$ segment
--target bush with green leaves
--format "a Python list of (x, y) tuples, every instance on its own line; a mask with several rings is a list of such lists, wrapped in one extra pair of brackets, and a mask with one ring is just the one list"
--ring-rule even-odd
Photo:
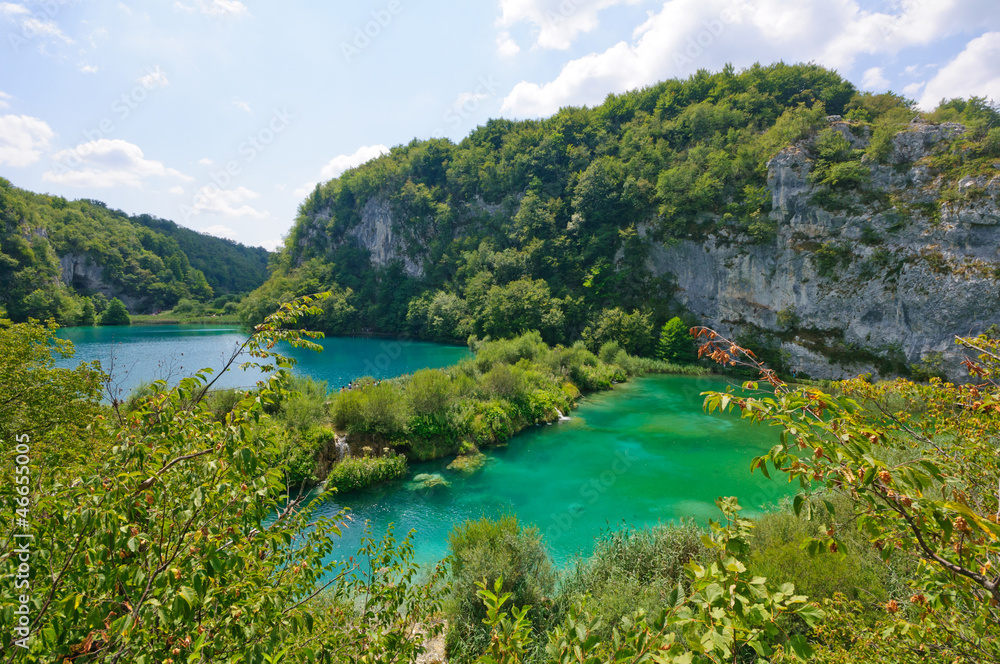
[(708, 552), (702, 542), (704, 530), (690, 521), (678, 524), (661, 524), (650, 528), (617, 530), (606, 533), (596, 542), (593, 554), (585, 560), (579, 561), (566, 572), (560, 583), (557, 604), (563, 608), (578, 603), (601, 624), (597, 631), (609, 638), (613, 629), (640, 609), (652, 616), (660, 611), (669, 595), (684, 578), (684, 569), (689, 562), (703, 560)]
[[(297, 317), (312, 313), (312, 297), (284, 307), (254, 331), (243, 348), (273, 375), (219, 420), (204, 400), (214, 381), (204, 372), (153, 392), (131, 412), (109, 409), (110, 419), (93, 418), (88, 429), (60, 428), (60, 435), (77, 437), (74, 463), (44, 467), (43, 434), (29, 457), (24, 509), (31, 512), (31, 583), (24, 651), (14, 643), (19, 593), (12, 582), (0, 586), (0, 631), (5, 659), (54, 664), (64, 662), (163, 664), (185, 662), (236, 662), (264, 664), (280, 661), (363, 661), (383, 664), (413, 659), (423, 648), (413, 626), (426, 624), (441, 605), (437, 574), (418, 585), (409, 541), (365, 539), (359, 558), (365, 565), (344, 565), (330, 556), (340, 520), (317, 516), (318, 502), (287, 498), (278, 443), (266, 430), (257, 428), (265, 403), (280, 400), (286, 391), (290, 361), (267, 350), (276, 341), (306, 346), (308, 333), (294, 328)], [(30, 380), (54, 380), (54, 389), (40, 390), (31, 400), (10, 400), (12, 437), (2, 439), (4, 465), (13, 463), (16, 440), (35, 442), (32, 411), (81, 414), (78, 406), (97, 408), (89, 367), (74, 371), (48, 369), (49, 336), (32, 326), (12, 330), (34, 352), (2, 367)], [(10, 547), (0, 555), (0, 574), (13, 580), (21, 561)], [(0, 511), (0, 530), (15, 533), (14, 511)], [(3, 503), (10, 505), (18, 494), (7, 482), (0, 484)]]
[(658, 345), (658, 358), (676, 364), (691, 364), (697, 361), (694, 343), (689, 331), (689, 327), (680, 317), (674, 317), (665, 323), (662, 328)]
[(498, 579), (502, 579), (500, 591), (510, 594), (513, 605), (530, 607), (528, 614), (538, 630), (544, 631), (549, 613), (550, 598), (555, 586), (556, 575), (537, 528), (522, 526), (515, 515), (495, 519), (484, 518), (476, 521), (467, 521), (455, 527), (449, 536), (449, 551), (451, 555), (452, 598), (448, 604), (450, 629), (448, 637), (448, 653), (453, 662), (473, 661), (489, 645), (490, 631), (483, 622), (487, 614), (476, 585), (484, 582), (492, 588)]
[(126, 326), (131, 324), (131, 320), (127, 309), (119, 298), (113, 298), (108, 305), (100, 317), (100, 325), (105, 326)]
[(385, 456), (353, 456), (347, 457), (335, 465), (328, 476), (326, 483), (327, 489), (333, 489), (340, 493), (346, 493), (384, 482), (402, 478), (406, 475), (407, 465), (405, 457), (393, 454)]
[(549, 662), (568, 663), (620, 663), (644, 661), (680, 664), (703, 664), (763, 660), (788, 655), (798, 661), (811, 661), (814, 650), (803, 633), (790, 634), (786, 629), (792, 620), (801, 620), (811, 629), (824, 618), (824, 612), (806, 597), (796, 594), (793, 584), (777, 585), (762, 577), (748, 573), (749, 543), (753, 522), (739, 516), (740, 508), (735, 498), (719, 498), (717, 504), (725, 516), (722, 522), (710, 522), (711, 533), (701, 539), (708, 551), (703, 561), (691, 560), (684, 567), (684, 581), (676, 584), (653, 615), (639, 611), (619, 622), (609, 638), (600, 620), (586, 610), (586, 604), (574, 606), (565, 621), (550, 632), (547, 653)]
[[(985, 336), (955, 340), (971, 355), (964, 363), (971, 381), (958, 385), (932, 380), (928, 386), (904, 380), (874, 384), (861, 378), (839, 383), (836, 395), (811, 387), (792, 388), (742, 348), (708, 330), (698, 330), (709, 339), (708, 353), (719, 362), (743, 364), (758, 371), (771, 388), (766, 394), (709, 393), (705, 402), (709, 410), (739, 410), (745, 419), (781, 428), (780, 443), (751, 463), (765, 474), (782, 473), (802, 488), (793, 504), (795, 511), (822, 525), (806, 545), (811, 553), (849, 551), (840, 522), (858, 530), (866, 541), (885, 561), (899, 554), (911, 560), (913, 571), (906, 579), (911, 595), (907, 601), (891, 600), (884, 605), (884, 618), (866, 622), (868, 630), (878, 629), (883, 636), (881, 643), (866, 638), (863, 653), (871, 661), (888, 657), (894, 642), (906, 642), (910, 651), (931, 652), (941, 661), (997, 661), (1000, 656), (1000, 577), (993, 562), (1000, 556), (997, 483), (1000, 472), (996, 452), (1000, 406), (1000, 342)], [(850, 652), (850, 643), (833, 641), (822, 656), (825, 661), (842, 661)], [(921, 403), (920, 413), (894, 409), (894, 403)], [(823, 497), (824, 492), (842, 496), (846, 509)]]

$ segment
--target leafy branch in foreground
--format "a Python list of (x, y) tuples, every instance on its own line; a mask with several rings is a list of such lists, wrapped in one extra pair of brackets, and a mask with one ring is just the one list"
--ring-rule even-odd
[(702, 538), (713, 559), (705, 566), (691, 560), (685, 568), (686, 583), (679, 583), (667, 597), (665, 610), (652, 620), (641, 613), (623, 621), (614, 631), (609, 643), (597, 637), (598, 624), (578, 608), (574, 609), (566, 623), (551, 633), (548, 651), (551, 661), (567, 664), (639, 663), (644, 662), (695, 664), (742, 661), (749, 656), (776, 658), (788, 656), (795, 660), (808, 661), (813, 652), (804, 635), (787, 632), (792, 618), (796, 616), (812, 629), (824, 616), (824, 612), (804, 596), (797, 595), (791, 583), (776, 588), (764, 578), (749, 574), (746, 565), (750, 552), (748, 540), (753, 522), (739, 516), (740, 507), (735, 498), (721, 498), (715, 502), (725, 517), (725, 522), (710, 522), (711, 532)]
[(902, 380), (877, 384), (858, 379), (842, 382), (837, 396), (810, 387), (792, 388), (759, 362), (752, 352), (705, 328), (694, 328), (691, 333), (705, 341), (699, 352), (725, 365), (742, 365), (757, 369), (771, 390), (761, 391), (758, 383), (745, 383), (743, 392), (706, 392), (707, 411), (739, 409), (744, 418), (782, 428), (779, 444), (751, 464), (766, 475), (777, 471), (800, 483), (801, 491), (794, 501), (795, 511), (824, 522), (826, 534), (808, 543), (811, 552), (844, 550), (844, 543), (838, 535), (833, 502), (823, 499), (823, 491), (847, 495), (854, 510), (849, 519), (886, 558), (896, 549), (919, 559), (918, 573), (910, 581), (913, 593), (908, 603), (887, 602), (883, 637), (901, 636), (911, 655), (930, 655), (965, 662), (1000, 661), (1000, 530), (997, 485), (1000, 475), (996, 442), (1000, 439), (1000, 343), (989, 338), (957, 339), (958, 344), (978, 355), (964, 361), (974, 381), (964, 385), (946, 384), (935, 378), (926, 386)]
[[(311, 333), (294, 328), (297, 318), (314, 312), (313, 297), (287, 304), (258, 327), (242, 347), (265, 370), (278, 370), (241, 398), (222, 419), (216, 418), (203, 399), (212, 382), (207, 371), (183, 380), (174, 389), (163, 385), (119, 417), (114, 429), (95, 425), (96, 448), (83, 453), (75, 471), (57, 471), (33, 484), (29, 648), (16, 647), (11, 636), (16, 619), (13, 583), (0, 586), (1, 661), (164, 664), (207, 662), (410, 662), (424, 639), (412, 627), (439, 608), (440, 596), (436, 575), (423, 585), (416, 583), (410, 542), (368, 540), (360, 557), (370, 568), (332, 559), (332, 538), (340, 534), (340, 518), (317, 517), (323, 495), (309, 503), (286, 496), (280, 448), (268, 427), (256, 427), (267, 405), (285, 397), (291, 361), (272, 350), (279, 341), (308, 346)], [(20, 561), (11, 544), (15, 526), (9, 509), (0, 514), (0, 536), (4, 541), (0, 574), (12, 577)], [(81, 381), (77, 387), (79, 398), (96, 398), (90, 382)], [(29, 337), (29, 344), (47, 346), (50, 333)]]

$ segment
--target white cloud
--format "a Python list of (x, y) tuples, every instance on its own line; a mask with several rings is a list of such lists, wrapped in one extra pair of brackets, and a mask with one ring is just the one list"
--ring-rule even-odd
[(383, 154), (387, 154), (390, 150), (385, 146), (380, 144), (371, 146), (362, 146), (354, 153), (350, 155), (339, 155), (333, 159), (321, 169), (320, 174), (321, 178), (328, 180), (338, 177), (344, 172), (349, 169), (360, 165)]
[(509, 32), (503, 31), (498, 36), (496, 41), (497, 45), (497, 53), (502, 57), (512, 57), (520, 52), (520, 47), (512, 38)]
[(879, 67), (873, 67), (866, 70), (863, 75), (861, 83), (862, 90), (871, 91), (883, 91), (888, 89), (890, 85), (884, 74), (884, 70)]
[(214, 214), (226, 217), (247, 217), (259, 219), (267, 219), (271, 217), (270, 212), (260, 211), (247, 204), (247, 201), (259, 198), (260, 194), (242, 186), (232, 189), (222, 189), (212, 184), (201, 187), (196, 193), (193, 203), (193, 213), (197, 215), (204, 213)]
[(932, 110), (944, 98), (980, 96), (993, 100), (1000, 100), (1000, 32), (990, 32), (970, 41), (961, 53), (945, 66), (928, 82), (919, 103), (920, 107), (926, 110)]
[[(525, 81), (516, 84), (504, 101), (502, 111), (513, 116), (539, 116), (553, 113), (563, 106), (600, 103), (609, 92), (622, 92), (673, 77), (685, 77), (702, 68), (719, 70), (728, 61), (741, 68), (757, 62), (814, 62), (842, 71), (849, 71), (859, 55), (895, 54), (904, 48), (927, 44), (964, 31), (971, 25), (1000, 30), (1000, 13), (995, 10), (994, 0), (947, 0), (895, 3), (895, 13), (880, 13), (861, 8), (856, 0), (698, 0), (670, 0), (635, 29), (630, 40), (617, 43), (602, 52), (589, 54), (566, 63), (554, 80), (540, 83)], [(510, 2), (525, 7), (533, 2)]]
[(296, 198), (300, 199), (306, 197), (314, 191), (316, 186), (319, 182), (309, 182), (301, 187), (297, 188), (293, 190), (292, 195)]
[[(638, 4), (644, 0), (500, 0), (501, 16), (497, 21), (498, 27), (509, 28), (522, 22), (531, 24), (535, 33), (535, 46), (552, 49), (568, 49), (579, 34), (593, 31), (599, 25), (598, 16), (600, 11), (616, 5), (627, 4)], [(509, 54), (511, 47), (519, 48), (505, 31), (501, 36), (503, 41), (498, 41), (500, 54)], [(507, 53), (503, 52), (506, 45)]]
[(136, 80), (147, 89), (151, 90), (155, 88), (163, 88), (169, 86), (169, 79), (163, 70), (158, 65), (151, 69), (147, 69), (147, 73)]
[(7, 16), (19, 16), (30, 15), (31, 11), (25, 6), (15, 3), (2, 2), (4, 3), (0, 3), (0, 14)]
[(41, 158), (42, 152), (48, 149), (51, 139), (56, 135), (44, 120), (23, 115), (2, 115), (0, 119), (0, 165), (16, 167), (23, 167), (33, 164)]
[(141, 187), (144, 180), (151, 177), (169, 177), (184, 180), (192, 180), (178, 171), (164, 166), (161, 162), (146, 159), (140, 147), (120, 139), (102, 139), (81, 144), (74, 148), (60, 151), (53, 155), (55, 163), (53, 169), (43, 174), (43, 180), (71, 186), (88, 187), (114, 187), (118, 186)]
[(79, 69), (82, 73), (96, 73), (100, 70), (95, 66), (81, 63), (80, 62)]
[(9, 104), (8, 100), (12, 99), (12, 96), (4, 92), (0, 91), (0, 109), (9, 109)]
[(926, 85), (926, 82), (916, 82), (905, 86), (902, 90), (904, 96), (910, 99), (915, 99), (919, 96)]
[(196, 0), (195, 5), (193, 6), (186, 5), (178, 1), (174, 3), (175, 10), (191, 13), (197, 11), (209, 16), (224, 17), (236, 17), (248, 14), (248, 8), (241, 2), (237, 0)]
[(245, 112), (252, 115), (253, 112), (248, 102), (236, 100), (233, 102), (236, 107)]
[(185, 191), (183, 187), (179, 186), (175, 186), (168, 189), (168, 193), (177, 196), (183, 195)]
[(12, 32), (7, 35), (7, 39), (15, 49), (19, 48), (21, 42), (40, 37), (61, 41), (67, 44), (74, 43), (72, 39), (65, 35), (56, 23), (51, 20), (51, 11), (46, 17), (46, 12), (33, 13), (27, 6), (18, 3), (2, 2), (0, 6), (0, 15), (7, 18), (18, 26), (19, 33)]
[(199, 229), (199, 232), (217, 237), (232, 239), (236, 239), (236, 231), (230, 227), (220, 224), (214, 225)]
[(119, 2), (117, 6), (121, 10), (127, 14), (130, 15), (133, 13), (131, 9), (123, 2)]
[(206, 166), (211, 166), (214, 162), (211, 158), (205, 157), (206, 158), (199, 159), (198, 164)]
[[(339, 155), (326, 164), (320, 171), (320, 177), (322, 181), (330, 180), (338, 177), (348, 169), (356, 167), (381, 155), (389, 153), (389, 148), (380, 144), (371, 146), (363, 146), (350, 155)], [(292, 195), (300, 199), (312, 193), (319, 182), (311, 181), (293, 190)], [(461, 100), (470, 93), (464, 93), (457, 98)]]
[(258, 245), (269, 251), (273, 252), (279, 247), (283, 245), (283, 241), (279, 239), (273, 239), (271, 240), (265, 241)]

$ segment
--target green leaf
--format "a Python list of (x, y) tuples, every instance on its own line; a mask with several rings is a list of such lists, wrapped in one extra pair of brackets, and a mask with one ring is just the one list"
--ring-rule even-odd
[(189, 607), (193, 607), (197, 599), (197, 594), (193, 588), (186, 586), (181, 586), (177, 592), (179, 596), (185, 600)]
[(814, 655), (814, 650), (803, 635), (795, 635), (790, 638), (788, 642), (793, 654), (799, 659), (803, 661), (807, 661)]

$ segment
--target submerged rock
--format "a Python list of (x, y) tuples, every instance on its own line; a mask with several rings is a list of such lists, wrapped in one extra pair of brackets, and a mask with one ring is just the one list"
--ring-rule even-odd
[(407, 483), (406, 487), (413, 491), (430, 490), (450, 487), (450, 483), (439, 473), (431, 474), (419, 474), (414, 477), (412, 481)]
[(470, 455), (464, 455), (456, 457), (447, 467), (447, 469), (469, 475), (473, 474), (483, 468), (489, 460), (485, 455), (481, 453)]

